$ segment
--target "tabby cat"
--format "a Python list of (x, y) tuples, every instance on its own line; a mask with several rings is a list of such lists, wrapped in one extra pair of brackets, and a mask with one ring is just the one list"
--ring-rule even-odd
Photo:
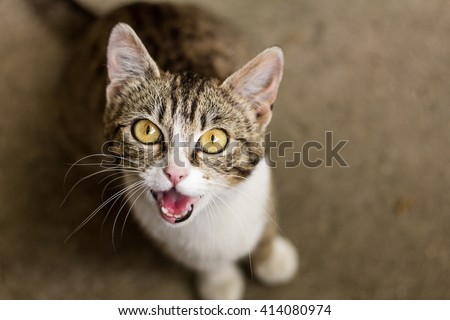
[[(64, 117), (68, 131), (72, 136), (89, 134), (92, 138), (89, 142), (81, 141), (80, 145), (99, 145), (106, 140), (98, 133), (102, 131), (108, 142), (107, 152), (120, 162), (132, 212), (142, 228), (171, 258), (198, 272), (198, 292), (203, 299), (239, 299), (244, 294), (244, 278), (236, 263), (249, 258), (254, 275), (264, 284), (273, 285), (288, 282), (296, 273), (298, 257), (294, 246), (278, 233), (273, 205), (270, 169), (264, 160), (264, 134), (272, 115), (272, 109), (283, 73), (283, 55), (280, 47), (270, 47), (238, 69), (245, 43), (233, 29), (209, 13), (192, 6), (138, 3), (120, 8), (98, 20), (83, 39), (67, 72), (69, 107), (65, 105)], [(106, 72), (108, 79), (105, 99)]]

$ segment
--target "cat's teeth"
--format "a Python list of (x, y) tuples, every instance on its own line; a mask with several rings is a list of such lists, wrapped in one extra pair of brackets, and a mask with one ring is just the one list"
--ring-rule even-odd
[(169, 213), (167, 208), (163, 207), (161, 209), (164, 214), (168, 215)]

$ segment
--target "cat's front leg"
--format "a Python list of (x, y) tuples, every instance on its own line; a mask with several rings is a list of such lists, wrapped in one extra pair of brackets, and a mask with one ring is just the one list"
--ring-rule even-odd
[(274, 224), (273, 223), (269, 223), (257, 247), (252, 254), (253, 271), (259, 280), (266, 285), (277, 285), (285, 283), (291, 280), (297, 271), (299, 257), (296, 249), (290, 241), (278, 234)]
[(236, 264), (229, 264), (218, 267), (213, 270), (199, 272), (198, 278), (198, 290), (201, 298), (204, 299), (226, 300), (235, 299), (241, 299), (244, 293), (245, 286), (245, 282), (241, 271)]

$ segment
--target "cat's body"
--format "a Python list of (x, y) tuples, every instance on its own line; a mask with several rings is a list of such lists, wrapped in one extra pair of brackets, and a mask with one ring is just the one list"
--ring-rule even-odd
[[(254, 272), (259, 279), (268, 284), (286, 283), (294, 274), (297, 267), (297, 256), (293, 246), (277, 233), (272, 198), (270, 171), (264, 160), (264, 132), (272, 113), (272, 107), (282, 75), (283, 59), (281, 50), (275, 47), (266, 50), (236, 72), (243, 56), (245, 45), (232, 29), (208, 14), (193, 7), (165, 5), (137, 4), (118, 10), (98, 21), (89, 33), (68, 72), (69, 82), (72, 86), (67, 95), (70, 106), (64, 110), (64, 120), (73, 140), (92, 133), (90, 143), (81, 143), (85, 152), (98, 153), (98, 148), (106, 140), (99, 135), (103, 131), (107, 140), (118, 143), (108, 149), (121, 163), (130, 203), (133, 213), (145, 232), (173, 259), (199, 272), (199, 291), (203, 298), (239, 298), (243, 295), (244, 282), (236, 264), (241, 258), (250, 259)], [(106, 73), (106, 44), (109, 82), (105, 101)], [(108, 40), (108, 36), (116, 22), (126, 22), (135, 27), (136, 33), (126, 24), (116, 25)]]

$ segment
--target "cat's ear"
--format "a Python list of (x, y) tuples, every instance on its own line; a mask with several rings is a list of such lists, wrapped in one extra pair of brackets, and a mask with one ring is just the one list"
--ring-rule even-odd
[(276, 98), (280, 82), (282, 78), (284, 61), (282, 50), (278, 47), (271, 47), (262, 52), (240, 69), (227, 78), (221, 86), (226, 88), (241, 97), (245, 98), (251, 103), (257, 114), (257, 120), (260, 125), (264, 126), (268, 124), (271, 118), (272, 112), (272, 106)]
[(112, 82), (134, 76), (160, 77), (160, 73), (158, 68), (141, 41), (132, 28), (128, 25), (123, 23), (118, 23), (113, 29), (110, 36), (107, 51), (107, 57), (108, 75), (111, 82)]

